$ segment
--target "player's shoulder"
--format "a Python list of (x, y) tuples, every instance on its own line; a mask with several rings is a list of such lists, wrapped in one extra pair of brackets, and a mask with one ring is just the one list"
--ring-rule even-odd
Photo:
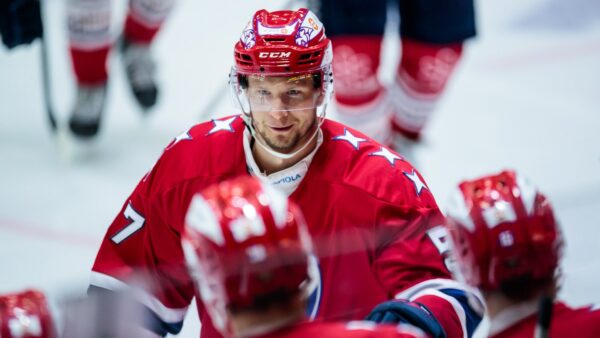
[(337, 122), (330, 120), (326, 120), (323, 124), (322, 128), (323, 132), (324, 144), (327, 149), (327, 155), (336, 161), (338, 166), (343, 166), (345, 170), (361, 170), (370, 172), (389, 173), (400, 173), (414, 170), (413, 166), (402, 156), (397, 152), (387, 146), (383, 145), (362, 133), (356, 130)]
[(167, 146), (165, 150), (175, 149), (175, 145), (182, 144), (184, 149), (186, 145), (198, 146), (202, 146), (214, 144), (226, 145), (229, 143), (236, 143), (242, 137), (245, 126), (241, 115), (232, 115), (213, 119), (197, 124), (175, 137)]
[(242, 141), (244, 126), (242, 119), (239, 115), (233, 115), (197, 124), (175, 136), (164, 149), (158, 160), (148, 174), (145, 179), (151, 178), (157, 187), (167, 187), (175, 185), (179, 182), (191, 179), (198, 175), (211, 176), (217, 176), (230, 171), (244, 158)]
[(571, 307), (562, 302), (555, 302), (553, 313), (554, 320), (558, 322), (557, 324), (569, 327), (575, 325), (583, 331), (587, 331), (593, 329), (593, 332), (598, 334), (600, 337), (600, 304), (592, 304), (580, 307)]
[(398, 197), (419, 199), (424, 198), (433, 200), (427, 184), (422, 175), (407, 160), (394, 150), (351, 128), (340, 123), (327, 119), (322, 125), (324, 144), (324, 153), (321, 157), (320, 169), (333, 179), (339, 181), (343, 184), (365, 192), (381, 200), (396, 201)]

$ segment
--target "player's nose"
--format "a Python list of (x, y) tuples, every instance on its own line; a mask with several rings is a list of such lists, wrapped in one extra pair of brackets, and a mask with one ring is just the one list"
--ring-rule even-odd
[(289, 106), (282, 98), (278, 97), (276, 97), (276, 98), (272, 100), (272, 104), (270, 114), (272, 117), (278, 120), (284, 119), (288, 117), (289, 111)]

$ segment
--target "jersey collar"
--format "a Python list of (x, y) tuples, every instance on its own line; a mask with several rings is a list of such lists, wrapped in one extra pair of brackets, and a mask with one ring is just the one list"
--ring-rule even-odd
[(311, 162), (320, 146), (323, 142), (323, 135), (321, 129), (318, 130), (317, 143), (312, 152), (292, 166), (274, 173), (267, 175), (260, 170), (254, 159), (250, 145), (251, 135), (247, 129), (244, 129), (243, 145), (247, 167), (252, 175), (257, 177), (263, 181), (269, 183), (280, 190), (288, 196), (292, 194), (297, 188), (306, 175)]

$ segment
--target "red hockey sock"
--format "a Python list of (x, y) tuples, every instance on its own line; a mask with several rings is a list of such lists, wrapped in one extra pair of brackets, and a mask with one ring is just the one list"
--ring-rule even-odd
[(359, 106), (370, 103), (378, 97), (384, 90), (377, 77), (377, 72), (379, 65), (382, 36), (341, 36), (332, 38), (331, 37), (334, 56), (333, 63), (335, 78), (335, 97), (338, 103), (348, 106)]
[(160, 25), (155, 27), (149, 27), (141, 23), (130, 13), (129, 13), (126, 20), (124, 34), (127, 40), (130, 42), (142, 44), (150, 44), (156, 35), (160, 28)]
[(107, 71), (107, 66), (106, 64), (110, 46), (108, 46), (94, 50), (86, 50), (76, 49), (72, 47), (70, 49), (74, 72), (78, 83), (88, 85), (96, 85), (107, 81), (108, 76)]
[(128, 12), (125, 24), (124, 35), (127, 40), (136, 44), (150, 44), (153, 40), (170, 13), (174, 4), (174, 0), (163, 0), (159, 1), (153, 0), (130, 0)]
[(392, 128), (406, 137), (415, 140), (419, 138), (422, 130), (434, 109), (445, 87), (448, 80), (462, 53), (462, 43), (444, 44), (431, 44), (403, 38), (402, 43), (402, 59), (397, 71), (396, 83), (391, 91), (395, 111), (392, 121)]
[(462, 53), (462, 43), (442, 44), (443, 45), (420, 42), (410, 39), (402, 38), (402, 59), (397, 72), (398, 80), (402, 81), (407, 85), (409, 89), (414, 91), (418, 94), (423, 94), (428, 95), (441, 93), (445, 86), (450, 76)]

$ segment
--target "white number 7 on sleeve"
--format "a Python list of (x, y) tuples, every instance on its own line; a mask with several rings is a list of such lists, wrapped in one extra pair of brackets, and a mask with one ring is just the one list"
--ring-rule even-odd
[(124, 212), (124, 217), (130, 221), (128, 225), (112, 237), (111, 239), (115, 244), (119, 244), (122, 242), (134, 233), (143, 227), (145, 223), (145, 218), (136, 211), (129, 202)]

